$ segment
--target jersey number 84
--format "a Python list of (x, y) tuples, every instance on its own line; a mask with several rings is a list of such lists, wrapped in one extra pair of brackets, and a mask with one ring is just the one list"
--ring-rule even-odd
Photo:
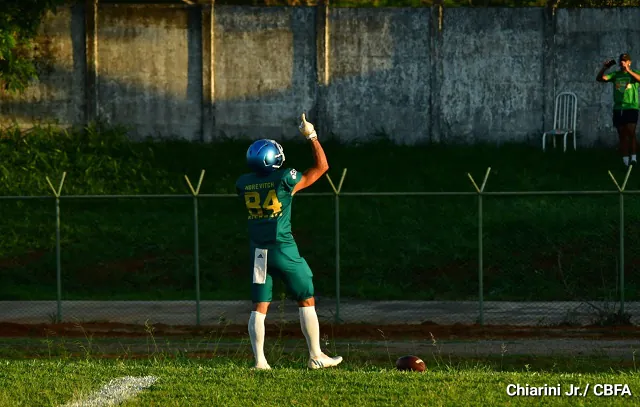
[[(282, 203), (278, 200), (275, 189), (270, 189), (265, 198), (264, 202), (260, 203), (260, 195), (258, 191), (245, 192), (244, 196), (245, 198), (245, 203), (249, 213), (249, 218), (253, 219), (258, 218), (274, 217), (280, 215), (282, 208)], [(270, 211), (270, 213), (266, 213), (262, 210)]]

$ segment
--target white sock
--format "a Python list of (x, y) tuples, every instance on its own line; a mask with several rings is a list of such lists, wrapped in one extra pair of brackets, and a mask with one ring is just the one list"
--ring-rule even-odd
[(322, 354), (320, 343), (320, 331), (318, 318), (314, 305), (309, 307), (299, 307), (300, 320), (302, 331), (306, 339), (308, 346), (310, 355), (312, 358), (321, 356)]
[(626, 156), (624, 158), (623, 156), (623, 161), (625, 165), (629, 165), (629, 158), (630, 157)]
[(266, 315), (252, 310), (248, 325), (248, 329), (253, 351), (257, 365), (263, 364), (267, 364), (266, 358), (264, 354), (265, 323)]
[(632, 154), (631, 157), (631, 161), (637, 161), (636, 158), (636, 154)]

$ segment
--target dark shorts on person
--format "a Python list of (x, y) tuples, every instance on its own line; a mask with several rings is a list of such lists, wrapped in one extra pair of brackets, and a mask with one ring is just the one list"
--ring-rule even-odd
[(621, 110), (613, 110), (613, 123), (616, 128), (628, 124), (637, 124), (639, 116), (639, 110), (635, 109), (625, 109)]

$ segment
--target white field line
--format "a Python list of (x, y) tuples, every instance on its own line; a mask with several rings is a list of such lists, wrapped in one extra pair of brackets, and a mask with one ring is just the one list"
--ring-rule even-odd
[(99, 390), (90, 394), (80, 401), (70, 402), (61, 407), (94, 407), (113, 406), (119, 404), (128, 399), (133, 397), (156, 382), (157, 378), (153, 376), (136, 377), (128, 376), (113, 379)]

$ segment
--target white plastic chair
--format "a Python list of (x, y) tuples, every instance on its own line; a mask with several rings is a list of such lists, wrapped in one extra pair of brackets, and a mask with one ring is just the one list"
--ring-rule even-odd
[(563, 136), (563, 151), (566, 152), (567, 146), (567, 138), (570, 134), (573, 138), (573, 142), (574, 150), (576, 150), (576, 130), (577, 108), (577, 97), (575, 93), (571, 92), (562, 92), (556, 96), (555, 103), (554, 119), (553, 130), (545, 131), (542, 136), (542, 148), (545, 152), (546, 142), (546, 136), (551, 135), (553, 139), (553, 147), (556, 148), (556, 136), (561, 135)]

